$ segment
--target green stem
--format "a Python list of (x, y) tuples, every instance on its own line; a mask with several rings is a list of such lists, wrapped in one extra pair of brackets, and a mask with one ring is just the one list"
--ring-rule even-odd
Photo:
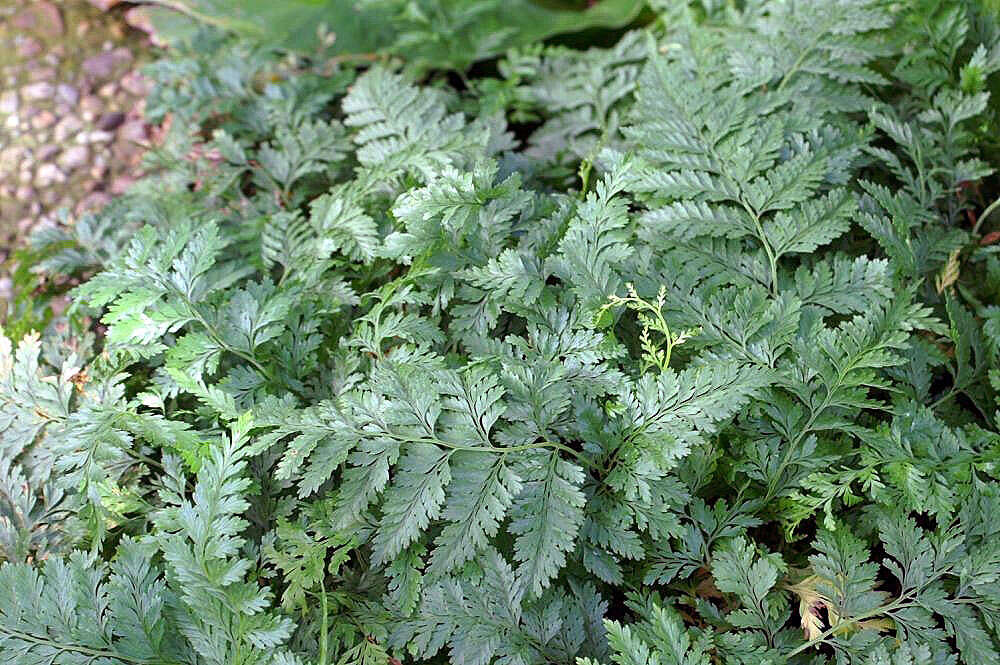
[(801, 431), (790, 444), (783, 455), (782, 459), (776, 472), (772, 477), (768, 484), (768, 488), (762, 503), (767, 504), (772, 499), (777, 490), (777, 481), (788, 465), (792, 455), (801, 442), (812, 430), (812, 428), (818, 418), (828, 407), (834, 392), (843, 380), (843, 375), (840, 376), (834, 388), (828, 390), (827, 394), (823, 402), (818, 409), (811, 412), (810, 417)]
[(980, 227), (985, 219), (1000, 205), (1000, 198), (998, 198), (987, 207), (979, 217), (976, 222), (971, 231), (972, 235), (977, 235)]
[(319, 640), (319, 665), (326, 665), (327, 661), (328, 637), (328, 602), (324, 582), (321, 575), (320, 583), (321, 591), (321, 630)]
[(777, 296), (778, 292), (777, 263), (778, 258), (766, 238), (759, 216), (753, 208), (740, 197), (740, 202), (745, 210), (750, 216), (754, 223), (756, 233), (764, 249), (768, 259), (770, 272), (771, 290), (772, 295)]
[(470, 446), (455, 444), (436, 438), (403, 437), (391, 435), (397, 442), (414, 443), (423, 443), (445, 448), (456, 451), (462, 451), (501, 454), (511, 453), (534, 449), (547, 448), (561, 451), (573, 456), (579, 461), (590, 468), (588, 461), (577, 451), (561, 443), (550, 441), (545, 441), (510, 447), (497, 448), (491, 445), (483, 446)]
[(37, 637), (28, 633), (7, 628), (0, 628), (0, 635), (6, 634), (18, 640), (32, 644), (47, 647), (58, 652), (69, 652), (81, 654), (92, 658), (102, 658), (114, 661), (119, 661), (141, 665), (151, 665), (158, 663), (165, 665), (172, 665), (165, 661), (153, 661), (128, 657), (108, 650), (97, 649), (76, 645), (68, 645), (56, 642), (52, 640)]
[(274, 377), (264, 366), (251, 355), (226, 343), (219, 332), (204, 318), (193, 303), (186, 296), (182, 294), (184, 300), (196, 321), (202, 325), (215, 343), (228, 352), (239, 357), (248, 362), (268, 380), (273, 381)]
[(839, 17), (835, 15), (833, 19), (828, 23), (822, 26), (814, 32), (814, 38), (807, 48), (802, 51), (787, 73), (783, 77), (775, 90), (780, 92), (791, 79), (793, 75), (799, 71), (805, 60), (815, 49), (826, 35), (831, 27), (836, 24), (836, 22)]
[(888, 605), (880, 607), (852, 618), (848, 621), (842, 622), (828, 629), (813, 639), (803, 644), (786, 654), (784, 657), (786, 661), (803, 652), (815, 646), (818, 646), (823, 643), (836, 632), (844, 630), (845, 626), (858, 623), (871, 618), (910, 606), (910, 603), (901, 598)]

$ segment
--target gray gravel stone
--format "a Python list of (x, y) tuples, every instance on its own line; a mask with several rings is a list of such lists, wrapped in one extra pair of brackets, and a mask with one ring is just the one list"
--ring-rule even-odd
[(89, 156), (89, 152), (88, 147), (81, 145), (72, 146), (65, 150), (58, 160), (58, 164), (64, 171), (69, 172), (73, 171), (83, 166), (87, 163)]
[(91, 122), (103, 108), (103, 103), (97, 96), (88, 95), (81, 100), (80, 105), (80, 114), (83, 120), (87, 122)]
[(66, 177), (55, 164), (51, 163), (40, 164), (35, 177), (35, 185), (42, 188), (65, 182)]
[(4, 172), (10, 172), (16, 170), (21, 161), (24, 157), (25, 149), (18, 146), (10, 146), (0, 151), (0, 169)]
[(46, 129), (56, 123), (56, 116), (51, 112), (47, 110), (43, 110), (32, 117), (31, 122), (32, 127), (36, 130)]
[(64, 143), (83, 128), (83, 122), (75, 116), (66, 116), (57, 124), (54, 130), (54, 140), (58, 143)]
[(149, 92), (149, 84), (147, 79), (138, 71), (129, 71), (120, 81), (121, 87), (130, 94), (137, 97), (145, 97)]
[(106, 50), (85, 59), (81, 66), (82, 71), (91, 79), (97, 81), (102, 81), (111, 77), (117, 69), (130, 63), (133, 58), (131, 52), (127, 49), (122, 47), (111, 50)]
[(143, 143), (148, 139), (148, 134), (145, 123), (139, 118), (134, 119), (130, 119), (121, 126), (118, 131), (118, 136), (124, 140), (135, 143)]
[(82, 71), (87, 75), (95, 79), (102, 80), (110, 77), (114, 70), (115, 61), (113, 53), (109, 51), (105, 51), (87, 58), (83, 62), (81, 66)]
[(113, 139), (113, 134), (110, 132), (98, 130), (82, 132), (76, 136), (76, 142), (82, 144), (95, 143), (105, 143)]
[(9, 114), (16, 113), (19, 107), (19, 102), (17, 92), (12, 89), (0, 94), (0, 114)]
[(48, 99), (52, 97), (55, 91), (53, 84), (45, 81), (25, 85), (22, 89), (23, 96), (28, 99), (39, 100)]
[(13, 25), (24, 30), (30, 30), (47, 37), (58, 37), (64, 33), (64, 25), (60, 11), (54, 4), (45, 0), (32, 0), (30, 5), (21, 10), (12, 20)]
[(13, 283), (11, 277), (0, 277), (0, 301), (9, 300), (13, 299)]
[(31, 37), (22, 37), (17, 44), (17, 54), (19, 58), (25, 59), (32, 58), (38, 55), (42, 52), (42, 46), (38, 40)]
[(55, 67), (39, 67), (34, 69), (29, 72), (29, 79), (32, 81), (54, 81), (58, 75)]
[(79, 91), (74, 86), (67, 84), (59, 84), (56, 88), (56, 95), (58, 99), (72, 105), (77, 104), (80, 98)]
[(38, 149), (37, 157), (38, 161), (48, 161), (55, 157), (59, 153), (60, 149), (59, 146), (52, 144), (47, 144)]
[(120, 127), (125, 120), (125, 114), (119, 111), (115, 111), (113, 112), (103, 113), (95, 124), (96, 128), (103, 131), (113, 131)]

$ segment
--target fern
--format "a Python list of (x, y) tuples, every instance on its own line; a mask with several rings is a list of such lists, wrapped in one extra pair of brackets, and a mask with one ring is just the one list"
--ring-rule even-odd
[(25, 563), (5, 563), (0, 566), (0, 588), (4, 591), (0, 615), (0, 652), (7, 662), (20, 663), (44, 661), (69, 665), (100, 660), (111, 663), (180, 662), (189, 660), (187, 649), (177, 641), (174, 632), (177, 628), (164, 605), (165, 585), (157, 569), (151, 565), (140, 543), (126, 539), (119, 548), (117, 560), (110, 566), (98, 564), (78, 552), (66, 560), (52, 559), (40, 571)]
[[(991, 663), (1000, 658), (997, 456), (1000, 263), (995, 251), (994, 112), (1000, 34), (994, 14), (960, 0), (928, 0), (905, 6), (874, 0), (650, 3), (646, 12), (609, 0), (579, 16), (606, 26), (618, 15), (639, 18), (628, 30), (531, 45), (517, 40), (535, 3), (513, 3), (508, 25), (494, 3), (366, 3), (337, 12), (385, 12), (400, 39), (389, 52), (353, 57), (289, 57), (205, 30), (149, 70), (159, 81), (149, 109), (176, 115), (151, 175), (101, 213), (35, 236), (34, 266), (17, 277), (40, 301), (10, 331), (51, 319), (43, 332), (0, 342), (0, 649), (4, 662), (270, 664), (399, 662), (732, 665)], [(468, 63), (515, 42), (504, 58), (457, 72), (428, 70), (428, 62)], [(69, 310), (45, 313), (45, 299), (71, 287)]]

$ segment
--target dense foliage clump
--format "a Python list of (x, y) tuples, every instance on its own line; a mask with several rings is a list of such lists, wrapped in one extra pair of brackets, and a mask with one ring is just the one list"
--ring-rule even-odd
[[(1000, 67), (1000, 25), (972, 2), (844, 0), (679, 3), (658, 0), (613, 45), (581, 51), (565, 45), (523, 45), (460, 76), (391, 54), (369, 62), (293, 58), (207, 31), (151, 70), (160, 83), (148, 105), (154, 115), (172, 115), (170, 140), (149, 157), (160, 169), (98, 215), (34, 237), (35, 301), (21, 303), (7, 330), (45, 329), (0, 342), (0, 653), (10, 663), (300, 664), (364, 663), (726, 665), (850, 663), (892, 665), (1000, 663), (1000, 414), (1000, 261), (995, 206), (996, 108), (990, 101)], [(72, 308), (54, 318), (43, 295), (71, 287)]]

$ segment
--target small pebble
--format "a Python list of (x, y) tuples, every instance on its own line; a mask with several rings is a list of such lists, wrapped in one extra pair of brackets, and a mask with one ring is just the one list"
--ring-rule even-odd
[(35, 13), (27, 9), (25, 9), (15, 15), (12, 21), (12, 25), (22, 30), (30, 30), (35, 28), (38, 22), (38, 18)]
[(45, 81), (25, 85), (22, 89), (23, 96), (29, 99), (38, 100), (47, 99), (52, 97), (55, 91), (54, 87), (50, 82)]
[(13, 90), (10, 90), (0, 94), (0, 113), (5, 114), (11, 114), (17, 112), (19, 105), (17, 93)]
[(94, 143), (105, 143), (109, 141), (113, 138), (113, 134), (107, 131), (96, 130), (92, 131), (79, 133), (76, 138), (77, 143), (83, 144)]
[(118, 111), (105, 113), (98, 119), (95, 126), (100, 130), (108, 132), (113, 131), (122, 125), (125, 119), (125, 114)]
[(84, 126), (81, 120), (74, 116), (66, 116), (58, 123), (54, 130), (54, 140), (59, 143), (62, 143), (75, 134)]
[(19, 58), (24, 59), (32, 58), (38, 55), (42, 52), (42, 46), (38, 41), (38, 40), (31, 37), (25, 37), (20, 40), (17, 46), (17, 54)]
[(110, 77), (114, 70), (115, 63), (113, 54), (107, 50), (89, 57), (85, 59), (81, 65), (81, 69), (83, 73), (92, 78), (102, 80)]
[(57, 75), (56, 69), (53, 67), (40, 67), (31, 70), (29, 74), (29, 79), (32, 81), (52, 81), (56, 79)]
[(38, 149), (38, 161), (46, 161), (50, 160), (58, 154), (60, 149), (59, 146), (52, 144), (47, 144)]
[(153, 24), (148, 12), (142, 7), (133, 7), (125, 12), (125, 20), (131, 26), (155, 37)]
[(0, 277), (0, 301), (5, 300), (10, 300), (13, 296), (13, 285), (11, 277)]
[(84, 121), (89, 122), (93, 121), (97, 115), (103, 108), (103, 104), (100, 99), (92, 95), (88, 95), (81, 100), (80, 105), (80, 114)]
[(64, 171), (71, 172), (85, 165), (89, 156), (89, 152), (86, 146), (79, 145), (77, 146), (72, 146), (65, 150), (58, 160), (58, 164)]
[(79, 101), (80, 96), (78, 90), (73, 86), (63, 83), (56, 86), (56, 94), (57, 98), (69, 104), (74, 105)]
[(36, 186), (44, 188), (59, 183), (65, 182), (66, 178), (56, 165), (52, 163), (46, 163), (39, 166), (35, 179)]
[(124, 90), (130, 94), (137, 97), (145, 97), (149, 91), (149, 84), (146, 78), (138, 71), (131, 71), (121, 78), (121, 85)]
[(0, 151), (0, 171), (7, 172), (11, 172), (15, 171), (25, 155), (25, 150), (17, 146), (10, 146)]
[(32, 117), (31, 122), (32, 127), (36, 130), (41, 130), (52, 126), (56, 121), (56, 117), (52, 112), (45, 110)]
[(54, 3), (45, 0), (34, 0), (33, 12), (39, 17), (39, 22), (36, 28), (44, 37), (57, 37), (62, 35), (64, 31), (64, 24), (62, 18), (61, 13)]
[(14, 26), (23, 30), (31, 30), (44, 37), (57, 37), (63, 34), (64, 26), (60, 11), (54, 4), (45, 0), (32, 0), (31, 6), (20, 11), (12, 20)]
[(135, 143), (144, 143), (147, 139), (148, 135), (145, 124), (141, 119), (133, 119), (124, 123), (120, 128), (117, 135), (123, 140)]

